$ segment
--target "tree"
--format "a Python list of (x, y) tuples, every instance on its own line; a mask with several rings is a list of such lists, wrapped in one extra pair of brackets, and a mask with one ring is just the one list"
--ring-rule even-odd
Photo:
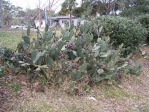
[(26, 12), (25, 17), (25, 22), (24, 20), (25, 24), (26, 24), (30, 26), (34, 26), (34, 20), (37, 19), (39, 20), (39, 11), (40, 13), (40, 19), (44, 17), (44, 10), (42, 9), (37, 8), (35, 9), (26, 9), (25, 14)]
[(73, 8), (72, 14), (77, 17), (80, 17), (84, 14), (83, 9), (82, 7), (78, 7), (74, 9)]
[(0, 28), (2, 28), (2, 20), (3, 16), (2, 11), (2, 0), (0, 0)]
[(125, 7), (121, 14), (122, 16), (131, 17), (132, 17), (132, 18), (136, 16), (149, 14), (149, 1), (147, 0), (128, 0), (130, 1), (127, 0), (127, 2), (125, 2)]
[(72, 19), (71, 21), (72, 16), (72, 12), (73, 10), (77, 5), (76, 0), (65, 0), (62, 5), (62, 12), (65, 12), (65, 14), (70, 14), (70, 25), (71, 27)]
[(11, 24), (12, 20), (16, 18), (17, 16), (18, 18), (18, 14), (24, 10), (20, 7), (17, 7), (8, 2), (9, 1), (2, 0), (2, 5), (3, 9), (2, 7), (3, 19), (2, 17), (3, 21), (3, 24), (7, 27), (9, 27)]
[(16, 16), (17, 17), (25, 17), (26, 16), (26, 12), (22, 10), (18, 12)]
[[(124, 16), (125, 14), (126, 16), (130, 14), (135, 15), (145, 14), (149, 13), (149, 0), (81, 0), (81, 6), (79, 7), (74, 7), (71, 12), (74, 15), (80, 17), (83, 15), (88, 16), (96, 16), (97, 14), (102, 15), (108, 15), (115, 14), (116, 16), (117, 12), (124, 12)], [(70, 11), (68, 7), (68, 2), (65, 2), (70, 0), (65, 0), (65, 1), (62, 6), (62, 8), (60, 12), (60, 14), (70, 14)]]
[(87, 16), (90, 15), (96, 16), (97, 14), (102, 15), (109, 15), (113, 13), (117, 14), (115, 13), (119, 10), (120, 10), (123, 5), (122, 6), (121, 0), (82, 0), (82, 3), (80, 8), (82, 9), (80, 9), (83, 13), (83, 14)]
[(5, 1), (3, 0), (3, 15), (4, 13), (3, 18), (3, 24), (7, 27), (11, 26), (10, 25), (11, 20), (12, 22), (12, 17), (14, 14), (13, 15), (14, 11), (14, 6), (7, 1)]

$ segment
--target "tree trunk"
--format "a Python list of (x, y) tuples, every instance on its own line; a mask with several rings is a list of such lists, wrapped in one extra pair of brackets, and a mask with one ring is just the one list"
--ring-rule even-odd
[(2, 28), (2, 22), (3, 24), (2, 20), (3, 18), (2, 9), (2, 0), (0, 0), (0, 28)]

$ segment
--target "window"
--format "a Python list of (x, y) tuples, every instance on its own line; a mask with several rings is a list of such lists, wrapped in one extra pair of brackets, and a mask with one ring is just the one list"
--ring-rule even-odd
[(62, 23), (66, 23), (68, 21), (66, 20), (62, 20)]
[(74, 24), (74, 20), (72, 20), (71, 23)]

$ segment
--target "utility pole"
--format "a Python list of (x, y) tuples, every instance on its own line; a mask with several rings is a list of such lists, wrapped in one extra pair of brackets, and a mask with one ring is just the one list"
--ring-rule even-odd
[(2, 5), (3, 0), (0, 0), (0, 28), (2, 28), (2, 27), (3, 21), (2, 23), (3, 18)]
[(69, 0), (68, 1), (68, 6), (70, 13), (69, 23), (69, 27), (71, 27), (72, 23), (72, 3), (71, 2), (73, 1)]
[(50, 15), (51, 9), (51, 1), (49, 0), (48, 12), (49, 18), (49, 24), (51, 28), (51, 13)]
[(49, 25), (48, 15), (47, 11), (47, 7), (46, 9), (45, 7), (44, 12), (45, 24), (45, 25)]
[(40, 0), (38, 0), (39, 5), (38, 3), (39, 7), (38, 5), (38, 15), (39, 23), (39, 27), (41, 27), (41, 15), (40, 8), (41, 4)]

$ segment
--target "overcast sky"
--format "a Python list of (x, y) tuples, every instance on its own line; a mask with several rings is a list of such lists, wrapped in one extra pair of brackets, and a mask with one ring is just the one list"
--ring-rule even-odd
[[(9, 2), (13, 4), (13, 5), (22, 7), (23, 9), (30, 8), (32, 9), (37, 8), (39, 2), (39, 0), (8, 0), (9, 1), (11, 1)], [(57, 9), (55, 10), (58, 11), (61, 9), (61, 5), (64, 1), (65, 0), (60, 0), (59, 1), (53, 8), (53, 10)], [(48, 1), (50, 0), (41, 0), (40, 1), (41, 1), (41, 7), (43, 8), (48, 5)], [(77, 1), (79, 4), (81, 0), (77, 0)], [(54, 0), (55, 2), (59, 0), (55, 0)]]

